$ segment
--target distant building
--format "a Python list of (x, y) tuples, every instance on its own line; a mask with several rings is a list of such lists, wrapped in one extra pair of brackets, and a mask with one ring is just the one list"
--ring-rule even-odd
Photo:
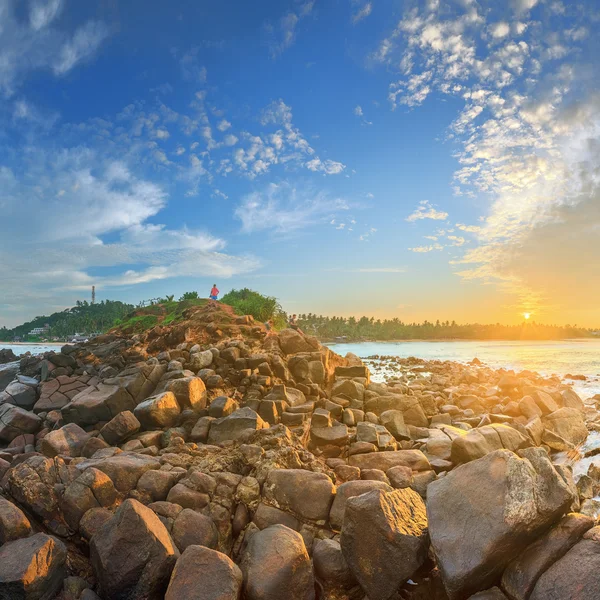
[(42, 327), (38, 327), (31, 330), (28, 334), (30, 336), (38, 336), (44, 334), (48, 332), (50, 328), (49, 324), (46, 324)]

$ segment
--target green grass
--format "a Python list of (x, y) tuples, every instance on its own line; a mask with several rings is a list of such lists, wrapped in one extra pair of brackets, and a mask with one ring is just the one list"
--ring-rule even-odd
[(274, 319), (274, 325), (278, 328), (285, 326), (285, 315), (278, 301), (275, 297), (265, 296), (247, 288), (239, 290), (233, 290), (228, 293), (220, 301), (233, 307), (238, 315), (251, 315), (260, 322), (264, 322), (270, 319)]
[(120, 320), (115, 321), (114, 326), (118, 326), (121, 330), (130, 333), (141, 333), (152, 328), (158, 324), (163, 325), (169, 325), (183, 319), (183, 313), (188, 309), (195, 306), (203, 306), (209, 301), (205, 299), (188, 299), (183, 301), (168, 301), (161, 304), (157, 304), (142, 308), (137, 310)]

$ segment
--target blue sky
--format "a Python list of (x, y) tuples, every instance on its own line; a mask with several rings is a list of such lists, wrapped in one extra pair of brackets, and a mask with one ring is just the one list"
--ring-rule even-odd
[(598, 324), (600, 317), (597, 307), (600, 206), (598, 201), (600, 109), (597, 30), (600, 13), (594, 2), (572, 4), (553, 0), (419, 2), (346, 0), (225, 1), (220, 3), (142, 1), (4, 0), (0, 14), (0, 324), (12, 325), (31, 317), (68, 307), (97, 287), (98, 297), (134, 301), (195, 289), (205, 296), (214, 281), (222, 291), (247, 286), (278, 297), (289, 312), (399, 317), (409, 321), (427, 319), (518, 322), (525, 311), (546, 322)]

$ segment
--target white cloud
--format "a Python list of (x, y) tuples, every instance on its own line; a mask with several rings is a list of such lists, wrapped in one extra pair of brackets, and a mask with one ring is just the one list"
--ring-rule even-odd
[(0, 4), (0, 90), (6, 97), (14, 94), (29, 73), (38, 70), (51, 70), (56, 76), (64, 75), (82, 62), (91, 58), (97, 51), (102, 42), (108, 37), (108, 30), (101, 21), (90, 21), (71, 31), (56, 29), (56, 23), (64, 3), (58, 0), (35, 1), (30, 3), (29, 20), (25, 21), (17, 17), (17, 3), (13, 0), (4, 0)]
[(483, 229), (479, 226), (460, 224), (462, 223), (456, 223), (456, 228), (462, 231), (470, 233), (478, 233)]
[[(354, 24), (356, 24), (364, 19), (370, 15), (372, 11), (372, 2), (366, 2), (361, 5), (358, 9), (352, 16), (352, 20)], [(357, 2), (352, 2), (355, 4)]]
[(271, 183), (261, 191), (254, 192), (245, 196), (240, 204), (235, 210), (235, 216), (242, 222), (242, 231), (246, 233), (253, 233), (263, 231), (272, 231), (279, 234), (287, 234), (309, 226), (330, 221), (332, 215), (347, 210), (348, 206), (346, 202), (339, 198), (332, 198), (324, 192), (314, 192), (304, 187), (298, 188), (287, 183), (275, 184)]
[(425, 200), (419, 203), (419, 205), (412, 214), (408, 216), (405, 220), (409, 222), (414, 222), (418, 220), (428, 219), (437, 220), (446, 220), (448, 217), (448, 212), (438, 211), (429, 201)]
[(464, 245), (467, 241), (464, 237), (452, 235), (448, 235), (447, 238), (451, 243), (452, 246), (460, 246)]
[(493, 38), (503, 38), (507, 36), (510, 32), (510, 25), (506, 22), (498, 22), (490, 26), (490, 33)]
[(354, 110), (354, 114), (357, 116), (362, 117), (363, 115), (363, 110), (361, 106), (359, 105), (357, 105)]
[(167, 129), (163, 128), (160, 128), (155, 130), (153, 135), (158, 139), (164, 140), (169, 139), (170, 135)]
[(30, 3), (30, 22), (31, 28), (37, 31), (42, 29), (51, 24), (54, 19), (58, 16), (64, 5), (63, 0), (37, 0)]
[(100, 45), (108, 36), (108, 31), (106, 27), (103, 23), (95, 21), (90, 21), (77, 30), (71, 39), (64, 43), (53, 66), (54, 72), (59, 75), (67, 73), (77, 64), (85, 60), (94, 55)]
[(443, 245), (437, 243), (436, 244), (425, 246), (420, 246), (408, 248), (411, 251), (415, 253), (428, 253), (434, 251), (439, 251), (443, 249)]
[(314, 6), (315, 0), (308, 0), (299, 5), (296, 10), (288, 12), (279, 21), (277, 25), (270, 23), (265, 24), (265, 29), (268, 35), (268, 44), (272, 58), (276, 58), (295, 43), (297, 24), (304, 18), (310, 15)]
[(223, 132), (231, 128), (231, 123), (225, 119), (222, 119), (219, 123), (217, 127), (219, 131)]
[(511, 3), (516, 13), (520, 14), (528, 12), (538, 4), (538, 0), (511, 0)]
[(345, 165), (339, 162), (327, 159), (328, 160), (323, 161), (317, 157), (304, 164), (309, 170), (314, 171), (322, 172), (329, 175), (342, 173), (341, 172), (345, 169)]

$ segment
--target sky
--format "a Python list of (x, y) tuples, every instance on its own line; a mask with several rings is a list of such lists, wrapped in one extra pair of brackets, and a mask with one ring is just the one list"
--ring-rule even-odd
[(0, 325), (11, 326), (90, 298), (93, 284), (99, 298), (136, 302), (195, 289), (205, 297), (215, 282), (222, 293), (245, 286), (278, 298), (287, 312), (423, 320), (519, 323), (526, 312), (539, 322), (600, 327), (600, 39), (600, 6), (593, 0), (575, 3), (558, 0), (511, 0), (496, 2), (469, 0), (276, 0), (215, 2), (144, 0), (2, 0), (0, 7)]

